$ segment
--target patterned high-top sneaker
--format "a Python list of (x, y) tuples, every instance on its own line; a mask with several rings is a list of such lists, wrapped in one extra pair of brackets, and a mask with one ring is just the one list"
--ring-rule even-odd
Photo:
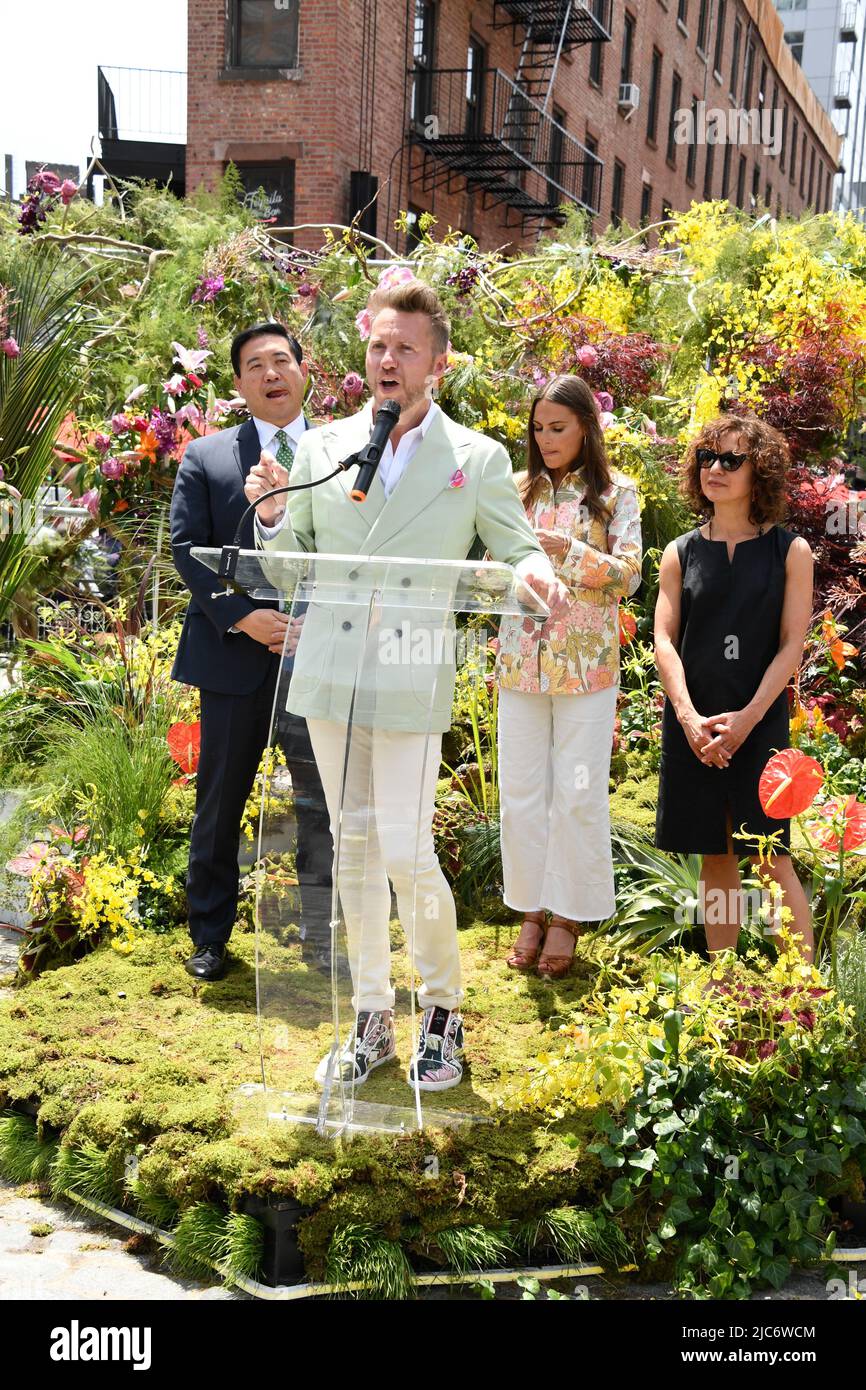
[(423, 1012), (419, 1033), (418, 1049), (410, 1064), (408, 1075), (409, 1084), (414, 1085), (416, 1066), (419, 1089), (429, 1091), (449, 1089), (459, 1084), (463, 1076), (464, 1034), (462, 1016), (455, 1010), (449, 1010), (439, 1006), (432, 1006)]
[[(339, 1080), (341, 1067), (343, 1081), (349, 1083), (353, 1080), (356, 1087), (364, 1083), (372, 1070), (396, 1057), (396, 1047), (393, 1026), (382, 1011), (360, 1011), (357, 1017), (356, 1026), (351, 1032), (334, 1066), (333, 1077), (335, 1082)], [(315, 1079), (322, 1086), (326, 1081), (330, 1052), (322, 1060), (316, 1070)]]

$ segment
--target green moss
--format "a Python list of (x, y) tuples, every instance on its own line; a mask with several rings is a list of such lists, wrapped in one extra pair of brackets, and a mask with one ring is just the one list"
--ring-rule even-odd
[(641, 780), (625, 779), (616, 789), (610, 799), (610, 814), (612, 822), (622, 821), (650, 835), (654, 833), (658, 795), (658, 776), (649, 776)]
[[(593, 1136), (591, 1113), (552, 1127), (528, 1117), (501, 1119), (496, 1102), (509, 1082), (544, 1045), (570, 1005), (586, 995), (601, 969), (598, 948), (581, 943), (573, 975), (554, 987), (509, 972), (503, 961), (517, 928), (483, 924), (461, 932), (469, 1065), (463, 1087), (428, 1102), (483, 1118), (486, 1123), (393, 1136), (360, 1136), (343, 1144), (307, 1128), (241, 1122), (234, 1109), (237, 1086), (260, 1078), (255, 1011), (254, 935), (236, 931), (231, 947), (237, 963), (222, 982), (202, 987), (183, 971), (189, 938), (180, 930), (145, 939), (130, 958), (103, 947), (73, 966), (52, 970), (0, 1001), (0, 1105), (37, 1099), (40, 1133), (63, 1133), (55, 1181), (167, 1220), (205, 1205), (236, 1213), (244, 1193), (294, 1198), (311, 1212), (301, 1223), (300, 1238), (311, 1277), (323, 1277), (332, 1240), (347, 1224), (371, 1226), (388, 1240), (404, 1239), (406, 1229), (418, 1229), (413, 1248), (428, 1249), (439, 1232), (456, 1225), (491, 1227), (539, 1216), (552, 1206), (596, 1205), (609, 1180), (597, 1159), (586, 1151)], [(281, 1041), (268, 1055), (280, 1085), (314, 1096), (312, 1072), (330, 1043), (326, 982), (300, 964), (288, 973)], [(381, 1068), (364, 1087), (363, 1101), (412, 1105), (404, 1069), (412, 1048), (406, 955), (397, 929), (394, 968), (398, 999), (398, 1051), (403, 1065)], [(136, 1178), (126, 1183), (125, 1160), (136, 1154)], [(298, 954), (295, 943), (278, 948)]]

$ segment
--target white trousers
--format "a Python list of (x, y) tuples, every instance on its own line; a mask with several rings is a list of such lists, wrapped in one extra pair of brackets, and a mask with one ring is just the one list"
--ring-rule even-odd
[(606, 919), (615, 910), (615, 901), (609, 813), (609, 777), (617, 687), (588, 694), (572, 695), (532, 694), (501, 688), (499, 694), (499, 744), (501, 839), (505, 905), (522, 912), (546, 910), (579, 922)]
[(341, 815), (340, 795), (346, 751), (346, 724), (312, 719), (306, 720), (329, 811), (335, 846), (335, 874), (346, 928), (356, 1010), (393, 1009), (395, 996), (391, 980), (389, 923), (391, 902), (390, 879), (396, 892), (399, 915), (411, 951), (414, 934), (415, 967), (422, 980), (417, 997), (420, 1009), (438, 1005), (452, 1010), (463, 998), (454, 899), (435, 852), (432, 830), (436, 787), (441, 757), (441, 736), (353, 727)]

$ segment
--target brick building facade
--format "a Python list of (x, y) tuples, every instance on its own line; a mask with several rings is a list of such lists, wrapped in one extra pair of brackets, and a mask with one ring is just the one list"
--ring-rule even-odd
[[(232, 159), (251, 194), (263, 187), (280, 224), (344, 223), (379, 194), (362, 225), (392, 242), (396, 213), (433, 211), (443, 231), (449, 224), (475, 236), (483, 248), (527, 244), (555, 222), (557, 206), (569, 199), (590, 209), (596, 231), (619, 217), (636, 226), (708, 196), (795, 214), (804, 208), (829, 209), (840, 139), (783, 39), (783, 24), (770, 0), (435, 0), (189, 0), (187, 188), (215, 180)], [(317, 232), (296, 231), (297, 244), (316, 244)], [(756, 113), (722, 121), (713, 111)]]

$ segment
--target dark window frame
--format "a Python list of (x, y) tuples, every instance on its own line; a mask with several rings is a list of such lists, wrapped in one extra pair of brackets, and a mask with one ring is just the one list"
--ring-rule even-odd
[(622, 222), (623, 202), (626, 169), (622, 161), (615, 159), (612, 176), (611, 217), (612, 225), (617, 226)]
[(710, 13), (710, 0), (700, 0), (700, 6), (697, 30), (696, 46), (699, 51), (706, 54), (708, 50), (709, 25)]
[(724, 54), (724, 44), (727, 0), (719, 0), (719, 7), (717, 17), (714, 53), (714, 71), (721, 74)]
[[(432, 73), (435, 67), (435, 49), (437, 34), (437, 7), (433, 0), (415, 0), (413, 35), (413, 68), (410, 118), (414, 126), (423, 125), (426, 118), (431, 112), (433, 101), (433, 84)], [(419, 48), (419, 32), (423, 47)]]
[(661, 51), (654, 47), (652, 53), (650, 75), (650, 87), (648, 101), (646, 138), (655, 145), (657, 141), (659, 100), (660, 96), (663, 61), (663, 55)]
[(721, 196), (724, 199), (729, 199), (732, 152), (733, 148), (730, 141), (726, 141), (724, 148), (723, 171), (722, 175)]
[(695, 186), (697, 165), (697, 137), (698, 103), (700, 99), (697, 94), (693, 94), (691, 109), (692, 117), (692, 138), (688, 145), (686, 169), (686, 180), (691, 186)]
[(632, 82), (634, 58), (634, 43), (636, 32), (636, 18), (627, 10), (624, 15), (623, 34), (621, 54), (620, 79), (621, 86)]
[(714, 167), (715, 143), (708, 142), (706, 148), (706, 153), (703, 188), (703, 195), (704, 201), (708, 201), (712, 200), (712, 188), (714, 172)]
[[(246, 77), (268, 76), (275, 72), (297, 70), (300, 66), (299, 18), (300, 14), (300, 0), (291, 0), (290, 8), (277, 11), (291, 28), (290, 38), (293, 49), (290, 62), (282, 58), (273, 62), (259, 60), (254, 63), (242, 61), (243, 28), (242, 19), (242, 8), (245, 3), (256, 3), (256, 0), (228, 0), (225, 14), (226, 18), (224, 71), (233, 76)], [(274, 11), (272, 0), (261, 0), (262, 6)]]
[[(485, 78), (488, 51), (486, 45), (474, 35), (470, 35), (467, 48), (467, 78), (465, 135), (470, 138), (477, 137), (482, 133), (484, 114)], [(477, 56), (479, 62), (473, 62), (473, 53)]]
[(740, 154), (739, 159), (737, 178), (736, 203), (737, 207), (743, 210), (744, 206), (747, 165), (747, 159), (744, 154)]
[(680, 106), (682, 87), (682, 78), (680, 73), (674, 70), (671, 87), (671, 101), (667, 136), (666, 157), (667, 164), (676, 167), (676, 143), (675, 139), (676, 113)]
[(737, 90), (739, 75), (740, 52), (743, 29), (741, 21), (737, 18), (734, 25), (733, 44), (731, 64), (731, 72), (729, 93), (733, 100), (737, 101)]

